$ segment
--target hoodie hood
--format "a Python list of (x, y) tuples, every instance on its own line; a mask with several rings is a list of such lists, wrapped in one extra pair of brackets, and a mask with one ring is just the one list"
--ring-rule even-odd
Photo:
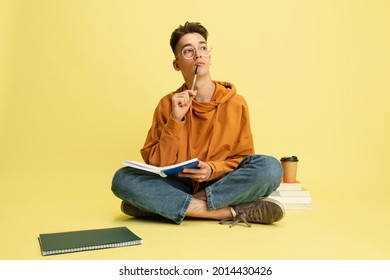
[[(194, 99), (191, 108), (195, 113), (207, 113), (211, 111), (216, 110), (218, 106), (224, 103), (234, 96), (236, 93), (236, 89), (234, 85), (230, 83), (226, 82), (213, 81), (216, 87), (215, 90), (214, 94), (212, 97), (211, 101), (207, 102), (198, 102)], [(182, 88), (179, 90), (181, 91), (185, 90), (185, 83)]]
[(214, 81), (214, 82), (216, 85), (216, 87), (214, 95), (212, 99), (214, 101), (220, 104), (224, 103), (228, 100), (234, 95), (236, 94), (236, 89), (234, 85), (230, 83), (226, 82), (222, 82)]

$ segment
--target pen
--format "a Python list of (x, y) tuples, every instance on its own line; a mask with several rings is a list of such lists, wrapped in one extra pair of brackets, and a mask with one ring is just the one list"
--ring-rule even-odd
[(198, 69), (199, 65), (197, 65), (195, 69), (195, 73), (192, 85), (191, 90), (194, 90), (197, 77), (198, 71)]
[[(199, 65), (196, 65), (194, 79), (193, 77), (193, 81), (191, 89), (193, 91), (195, 87), (196, 79), (197, 79), (198, 69)], [(192, 98), (191, 96), (190, 101), (192, 101), (193, 97)]]

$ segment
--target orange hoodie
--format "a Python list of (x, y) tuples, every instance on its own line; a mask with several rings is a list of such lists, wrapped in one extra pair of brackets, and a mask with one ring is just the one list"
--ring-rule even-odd
[[(253, 140), (250, 125), (248, 106), (244, 98), (236, 93), (235, 87), (232, 83), (214, 81), (216, 88), (212, 100), (208, 102), (198, 102), (193, 100), (189, 110), (182, 122), (175, 121), (171, 116), (171, 99), (174, 92), (163, 97), (156, 108), (154, 113), (152, 125), (148, 133), (144, 146), (141, 150), (141, 154), (145, 162), (157, 166), (164, 166), (178, 163), (195, 157), (209, 164), (212, 170), (210, 180), (216, 179), (233, 170), (246, 156), (254, 154)], [(180, 92), (186, 90), (184, 85), (175, 92)]]

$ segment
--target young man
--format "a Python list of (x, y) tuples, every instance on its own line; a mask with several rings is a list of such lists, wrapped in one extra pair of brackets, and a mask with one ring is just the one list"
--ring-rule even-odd
[[(196, 157), (200, 160), (198, 169), (185, 169), (180, 175), (164, 177), (128, 167), (119, 169), (113, 179), (112, 190), (115, 195), (122, 199), (122, 211), (130, 216), (164, 218), (180, 224), (185, 217), (216, 219), (233, 225), (239, 222), (244, 222), (250, 227), (250, 222), (266, 224), (271, 224), (283, 218), (284, 210), (280, 203), (266, 197), (279, 186), (283, 172), (279, 161), (272, 157), (261, 155), (255, 155), (247, 105), (243, 97), (237, 94), (235, 87), (232, 83), (213, 81), (209, 70), (211, 63), (210, 49), (207, 45), (208, 32), (201, 24), (188, 22), (184, 26), (180, 26), (172, 33), (170, 43), (174, 54), (173, 67), (176, 71), (180, 71), (184, 79), (184, 84), (177, 90), (163, 97), (155, 110), (152, 124), (141, 152), (142, 156), (146, 163), (158, 166), (164, 166), (179, 163)], [(194, 90), (191, 89), (197, 66), (198, 72)]]

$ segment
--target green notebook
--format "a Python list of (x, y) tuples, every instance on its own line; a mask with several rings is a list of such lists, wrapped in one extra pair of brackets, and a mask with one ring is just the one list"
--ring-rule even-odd
[(88, 230), (44, 234), (40, 234), (38, 238), (43, 256), (56, 254), (69, 253), (81, 251), (102, 249), (136, 245), (142, 244), (142, 239), (129, 230), (127, 227), (119, 227), (115, 228), (98, 229)]

